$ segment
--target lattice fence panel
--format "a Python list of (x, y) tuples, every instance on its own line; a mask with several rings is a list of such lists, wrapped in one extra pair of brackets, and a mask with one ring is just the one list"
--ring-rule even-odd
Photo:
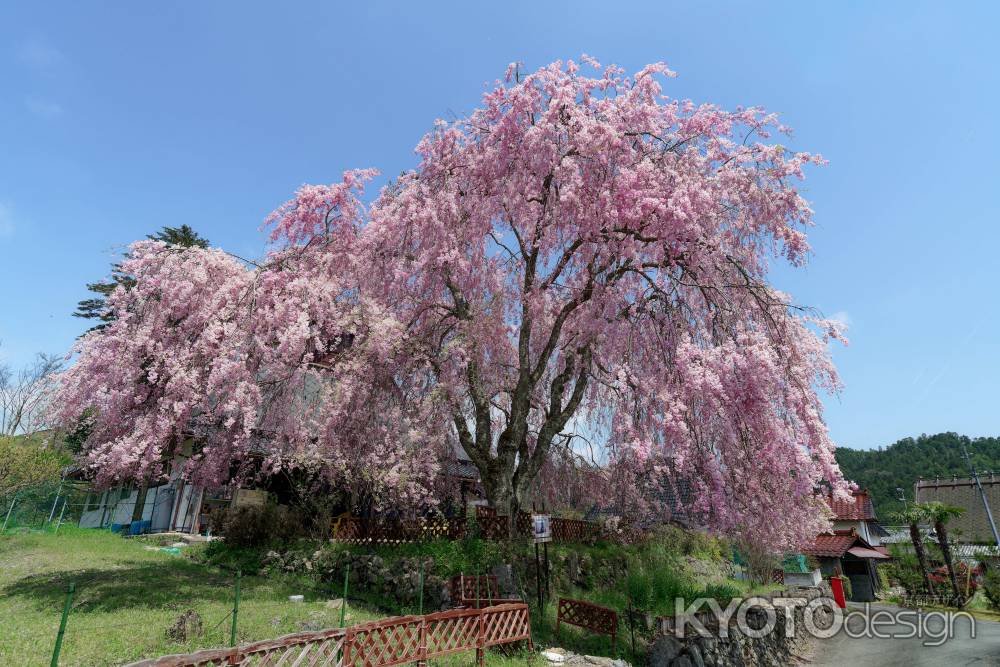
[(477, 576), (459, 575), (450, 579), (450, 594), (452, 600), (467, 599), (492, 599), (496, 600), (500, 598), (499, 586), (497, 577), (493, 575), (481, 575)]
[(294, 665), (299, 667), (340, 666), (345, 637), (344, 633), (322, 640), (297, 642), (293, 643), (267, 646), (253, 645), (243, 648), (238, 665), (248, 667), (268, 667), (280, 665)]
[(347, 665), (358, 667), (384, 667), (418, 661), (423, 659), (422, 637), (423, 621), (422, 617), (400, 617), (349, 628), (347, 637), (349, 645), (345, 659)]
[[(468, 525), (464, 518), (438, 518), (394, 521), (376, 520), (351, 517), (339, 520), (333, 538), (340, 542), (363, 545), (393, 545), (437, 539), (459, 540), (467, 535)], [(576, 519), (552, 518), (551, 523), (553, 540), (559, 542), (584, 542), (600, 537), (601, 531), (598, 524)], [(492, 508), (479, 507), (476, 518), (480, 534), (490, 540), (505, 540), (508, 534), (508, 517), (497, 514)], [(522, 537), (531, 536), (531, 515), (520, 511), (515, 521), (515, 534)]]
[(289, 635), (279, 638), (231, 648), (207, 650), (185, 655), (171, 655), (133, 663), (128, 667), (214, 667), (224, 665), (238, 665), (246, 667), (387, 667), (413, 662), (424, 663), (426, 659), (476, 649), (478, 662), (482, 664), (483, 648), (523, 640), (530, 642), (530, 625), (527, 605), (520, 602), (481, 609), (463, 609), (418, 616), (397, 617), (344, 629), (335, 629)]
[(583, 628), (596, 633), (611, 635), (613, 644), (616, 640), (618, 620), (618, 615), (614, 610), (584, 601), (564, 598), (559, 598), (557, 610), (557, 633), (561, 624), (565, 623)]
[(530, 640), (530, 625), (527, 605), (522, 604), (507, 604), (488, 608), (483, 610), (483, 647), (524, 640)]
[(338, 541), (352, 544), (375, 545), (393, 545), (437, 539), (457, 540), (463, 538), (466, 532), (466, 521), (461, 518), (447, 518), (425, 519), (410, 521), (376, 521), (352, 517), (340, 520), (333, 538)]
[(481, 624), (481, 613), (470, 614), (467, 610), (456, 610), (428, 615), (426, 619), (426, 646), (428, 658), (443, 656), (452, 653), (479, 648)]

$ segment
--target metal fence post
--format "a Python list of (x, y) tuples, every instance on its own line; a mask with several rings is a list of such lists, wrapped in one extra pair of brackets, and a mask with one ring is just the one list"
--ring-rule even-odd
[(67, 499), (64, 499), (64, 501), (59, 517), (54, 533), (57, 534), (62, 522), (65, 511), (67, 504)]
[(6, 514), (2, 528), (0, 528), (0, 534), (4, 533), (6, 529), (10, 516), (15, 505), (17, 498), (16, 493), (13, 498), (10, 506)]
[(423, 615), (424, 582), (424, 563), (422, 559), (421, 562), (419, 576), (419, 601), (418, 614)]
[(48, 519), (46, 523), (51, 523), (54, 517), (54, 513), (60, 497), (62, 485), (62, 480), (57, 489), (57, 493), (54, 500)]
[(634, 661), (635, 655), (635, 644), (634, 621), (634, 617), (631, 593), (629, 590), (628, 595), (628, 614), (631, 637), (632, 658)]
[(350, 568), (350, 564), (345, 564), (345, 569), (343, 593), (341, 608), (340, 627), (343, 628), (345, 620), (347, 603), (348, 587), (348, 581)]
[(70, 610), (73, 596), (75, 589), (75, 582), (71, 582), (68, 587), (64, 607), (58, 632), (50, 664), (50, 667), (58, 667), (58, 662)]
[(230, 640), (232, 646), (237, 646), (237, 633), (238, 613), (240, 597), (241, 574), (241, 570), (238, 569), (235, 584), (235, 589), (234, 604), (232, 612), (232, 618)]

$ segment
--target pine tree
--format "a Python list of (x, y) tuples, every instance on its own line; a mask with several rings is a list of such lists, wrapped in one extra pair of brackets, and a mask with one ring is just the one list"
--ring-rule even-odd
[[(115, 318), (106, 305), (107, 297), (119, 286), (129, 290), (134, 283), (133, 279), (122, 271), (120, 262), (112, 266), (111, 278), (107, 281), (97, 282), (87, 284), (87, 290), (97, 295), (80, 301), (73, 316), (88, 319), (96, 319), (101, 321), (86, 332), (103, 329)], [(165, 226), (155, 234), (147, 235), (148, 239), (161, 241), (171, 246), (186, 248), (194, 247), (205, 248), (209, 247), (209, 241), (201, 236), (188, 225), (184, 224), (178, 227)]]

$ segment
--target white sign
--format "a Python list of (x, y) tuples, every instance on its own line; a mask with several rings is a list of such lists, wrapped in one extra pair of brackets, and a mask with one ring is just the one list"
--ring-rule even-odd
[(551, 532), (550, 515), (532, 515), (532, 521), (534, 540), (535, 543), (551, 542)]

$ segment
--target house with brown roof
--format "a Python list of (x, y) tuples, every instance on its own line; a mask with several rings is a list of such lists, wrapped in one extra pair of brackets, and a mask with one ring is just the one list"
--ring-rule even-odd
[(827, 502), (833, 514), (833, 530), (840, 531), (853, 530), (870, 545), (887, 553), (882, 546), (882, 538), (888, 536), (888, 532), (878, 523), (873, 502), (868, 490), (859, 490), (852, 492), (852, 499), (842, 499), (828, 496)]
[(818, 536), (812, 545), (804, 549), (803, 553), (819, 560), (821, 572), (827, 577), (840, 574), (847, 576), (851, 583), (851, 600), (856, 601), (874, 601), (876, 592), (881, 588), (876, 563), (890, 559), (886, 547), (881, 545), (881, 537), (887, 533), (878, 523), (871, 498), (867, 491), (855, 491), (850, 500), (828, 497), (828, 504), (833, 514), (833, 530)]

